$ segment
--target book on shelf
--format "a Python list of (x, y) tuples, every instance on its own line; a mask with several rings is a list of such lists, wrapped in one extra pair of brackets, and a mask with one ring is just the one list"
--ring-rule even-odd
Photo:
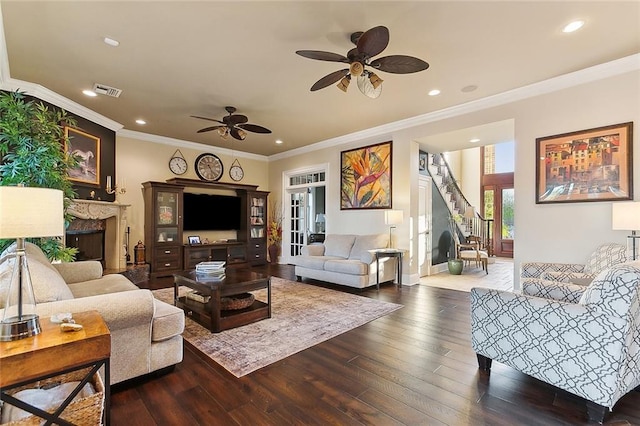
[(190, 300), (192, 300), (201, 303), (208, 303), (211, 297), (212, 296), (204, 295), (196, 291), (192, 291), (187, 293), (186, 293), (185, 297)]

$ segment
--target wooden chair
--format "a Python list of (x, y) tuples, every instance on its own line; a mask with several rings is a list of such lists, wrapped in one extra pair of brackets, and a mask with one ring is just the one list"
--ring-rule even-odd
[(477, 267), (482, 266), (483, 270), (488, 274), (488, 255), (487, 251), (483, 250), (481, 238), (477, 236), (471, 235), (467, 237), (467, 243), (460, 243), (457, 235), (454, 235), (457, 247), (457, 257), (469, 264), (473, 261), (475, 261)]

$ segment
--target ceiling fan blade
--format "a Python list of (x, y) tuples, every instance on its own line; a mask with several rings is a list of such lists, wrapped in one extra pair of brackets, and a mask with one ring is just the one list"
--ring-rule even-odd
[(253, 124), (238, 124), (240, 125), (235, 126), (244, 130), (256, 133), (262, 133), (266, 134), (267, 133), (271, 133), (271, 130), (261, 126)]
[(370, 66), (381, 71), (399, 74), (404, 74), (417, 72), (425, 70), (429, 67), (429, 64), (421, 59), (410, 56), (400, 55), (392, 55), (377, 59), (371, 62)]
[(383, 51), (387, 46), (389, 42), (389, 32), (387, 28), (383, 26), (377, 26), (363, 33), (359, 38), (357, 44), (357, 48), (359, 52), (365, 54), (369, 58), (377, 55)]
[(246, 134), (241, 134), (239, 128), (234, 127), (230, 129), (230, 135), (235, 139), (240, 140), (244, 140), (246, 136)]
[(349, 73), (349, 69), (344, 69), (332, 73), (325, 76), (319, 80), (311, 87), (310, 91), (316, 91), (324, 88), (333, 84), (338, 81)]
[(225, 123), (219, 120), (205, 117), (191, 115), (190, 117), (195, 118), (211, 121), (216, 122), (223, 124), (225, 124)]
[(311, 50), (299, 50), (295, 52), (295, 53), (306, 58), (325, 61), (349, 63), (349, 59), (342, 55), (330, 52)]
[(221, 125), (219, 126), (214, 126), (201, 129), (196, 132), (198, 133), (202, 133), (219, 129), (220, 128), (224, 128), (228, 126)]

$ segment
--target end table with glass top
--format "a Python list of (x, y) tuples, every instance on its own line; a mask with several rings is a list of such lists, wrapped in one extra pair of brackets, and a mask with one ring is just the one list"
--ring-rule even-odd
[(386, 248), (384, 249), (379, 249), (371, 250), (369, 251), (375, 255), (376, 265), (376, 286), (379, 291), (379, 260), (386, 258), (398, 258), (396, 270), (397, 272), (397, 285), (402, 285), (402, 267), (404, 250), (400, 249), (392, 248)]

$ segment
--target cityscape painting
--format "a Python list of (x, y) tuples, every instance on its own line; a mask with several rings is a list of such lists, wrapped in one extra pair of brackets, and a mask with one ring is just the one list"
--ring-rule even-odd
[(537, 162), (536, 175), (536, 203), (556, 203), (625, 200), (631, 200), (633, 196), (632, 179), (632, 122), (613, 125), (536, 139), (537, 148), (536, 153)]

